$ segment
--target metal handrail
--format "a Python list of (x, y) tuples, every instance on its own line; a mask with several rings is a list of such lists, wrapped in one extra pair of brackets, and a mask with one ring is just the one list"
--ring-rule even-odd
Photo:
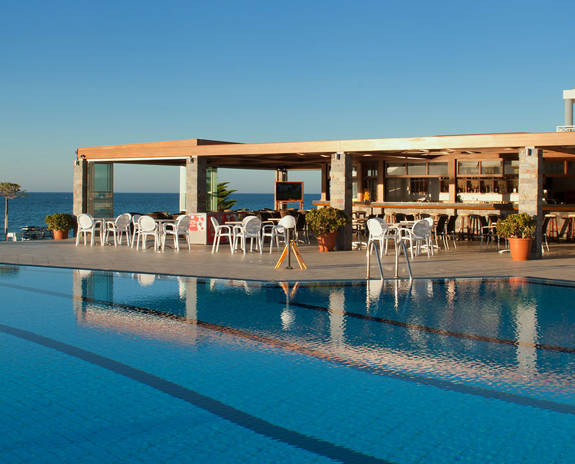
[[(400, 245), (402, 249), (405, 257), (410, 282), (413, 278), (412, 273), (409, 256), (404, 241), (396, 234), (394, 238), (395, 246), (395, 262), (394, 277), (395, 279), (399, 278), (399, 261)], [(374, 247), (377, 260), (381, 280), (384, 280), (384, 274), (379, 251), (379, 246), (375, 241), (371, 241), (368, 246), (367, 253), (367, 279), (370, 279), (371, 267), (371, 254)]]

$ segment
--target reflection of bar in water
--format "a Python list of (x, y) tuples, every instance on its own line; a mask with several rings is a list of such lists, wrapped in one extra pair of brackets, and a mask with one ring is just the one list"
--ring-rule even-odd
[(537, 350), (534, 345), (536, 344), (538, 339), (537, 326), (537, 309), (535, 303), (531, 304), (519, 304), (516, 309), (516, 315), (515, 319), (516, 327), (516, 339), (518, 343), (517, 350), (517, 359), (519, 370), (524, 373), (531, 373), (537, 370)]
[(329, 294), (329, 313), (330, 341), (332, 346), (341, 346), (345, 344), (345, 297), (344, 288), (332, 289)]
[[(73, 270), (73, 305), (78, 324), (87, 327), (110, 329), (123, 332), (147, 336), (156, 339), (175, 340), (188, 344), (195, 344), (197, 337), (197, 278), (182, 278), (178, 279), (180, 297), (185, 298), (186, 317), (185, 321), (148, 313), (140, 313), (136, 310), (132, 311), (126, 308), (117, 308), (113, 307), (114, 275), (109, 272), (95, 272), (88, 270)], [(147, 276), (156, 277), (152, 274), (140, 274), (135, 277), (141, 285), (140, 276)], [(96, 301), (109, 302), (110, 306), (97, 304)]]
[(195, 344), (197, 337), (197, 327), (195, 321), (186, 322), (156, 315), (142, 314), (132, 311), (108, 309), (98, 305), (87, 304), (82, 315), (78, 320), (79, 325), (84, 327), (104, 329), (133, 334), (140, 335), (150, 338), (162, 340), (176, 341), (186, 344)]

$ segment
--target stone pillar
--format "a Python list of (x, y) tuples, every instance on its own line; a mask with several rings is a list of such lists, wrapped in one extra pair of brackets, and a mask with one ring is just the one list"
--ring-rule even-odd
[(206, 158), (202, 157), (194, 156), (187, 158), (186, 163), (186, 213), (202, 212), (206, 212), (207, 206), (207, 187), (206, 183), (207, 163)]
[(77, 215), (88, 212), (88, 172), (87, 163), (85, 159), (74, 160), (73, 183), (73, 214)]
[(524, 212), (536, 218), (536, 228), (535, 241), (532, 253), (534, 257), (541, 257), (542, 231), (543, 214), (542, 205), (543, 165), (542, 150), (532, 147), (526, 147), (519, 150), (519, 168), (518, 191), (519, 201), (518, 206), (519, 212)]
[[(351, 220), (353, 198), (352, 197), (352, 155), (341, 152), (332, 154), (331, 159), (330, 190), (330, 205), (335, 208), (343, 210)], [(337, 248), (341, 250), (350, 250), (352, 245), (352, 232), (351, 223), (338, 234), (338, 239)]]

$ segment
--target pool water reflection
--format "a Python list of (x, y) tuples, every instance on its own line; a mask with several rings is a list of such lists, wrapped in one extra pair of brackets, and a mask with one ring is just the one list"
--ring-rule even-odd
[[(129, 428), (144, 420), (155, 424), (156, 429), (142, 432), (152, 449), (161, 454), (168, 445), (160, 440), (169, 428), (175, 440), (201, 447), (199, 455), (222, 463), (231, 460), (301, 462), (381, 460), (385, 462), (448, 462), (463, 459), (473, 462), (573, 462), (575, 449), (569, 437), (575, 432), (575, 354), (573, 298), (575, 290), (570, 284), (529, 279), (466, 279), (321, 282), (261, 282), (92, 271), (20, 268), (18, 273), (0, 273), (0, 287), (11, 309), (2, 309), (0, 322), (6, 329), (0, 339), (9, 341), (9, 327), (63, 342), (63, 352), (73, 356), (73, 347), (102, 357), (94, 363), (126, 377), (118, 386), (103, 385), (112, 398), (126, 387), (141, 414)], [(193, 405), (180, 405), (176, 399), (166, 400), (176, 425), (164, 428), (140, 397), (155, 385), (164, 393), (184, 388), (180, 397)], [(115, 458), (126, 459), (126, 446), (102, 435), (101, 441)], [(208, 416), (210, 426), (227, 431), (216, 439), (198, 425)], [(69, 377), (74, 385), (75, 370), (55, 368), (55, 377)], [(142, 450), (128, 459), (152, 461)], [(153, 376), (136, 386), (140, 370)], [(185, 431), (191, 426), (198, 427), (193, 439)], [(40, 400), (30, 391), (28, 401), (33, 405)], [(86, 421), (100, 421), (98, 409)], [(115, 405), (112, 410), (125, 413), (124, 407)], [(89, 399), (75, 398), (81, 407)], [(217, 401), (219, 406), (212, 410), (209, 401)], [(48, 381), (46, 389), (60, 388)], [(60, 458), (74, 455), (61, 450)], [(25, 446), (16, 450), (26, 457)]]

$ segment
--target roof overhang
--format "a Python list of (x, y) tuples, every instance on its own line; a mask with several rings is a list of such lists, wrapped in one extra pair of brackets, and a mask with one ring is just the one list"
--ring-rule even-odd
[(356, 157), (393, 160), (411, 159), (417, 160), (450, 158), (454, 157), (487, 158), (516, 154), (522, 147), (536, 147), (544, 150), (544, 156), (569, 158), (575, 154), (575, 132), (545, 132), (543, 133), (511, 133), (456, 135), (404, 138), (342, 140), (264, 143), (232, 143), (201, 139), (190, 139), (174, 141), (78, 148), (78, 157), (94, 162), (107, 162), (172, 165), (184, 165), (187, 158), (194, 156), (206, 157), (209, 165), (221, 167), (252, 169), (274, 169), (278, 168), (299, 169), (316, 169), (329, 162), (332, 153), (341, 152), (351, 153)]

